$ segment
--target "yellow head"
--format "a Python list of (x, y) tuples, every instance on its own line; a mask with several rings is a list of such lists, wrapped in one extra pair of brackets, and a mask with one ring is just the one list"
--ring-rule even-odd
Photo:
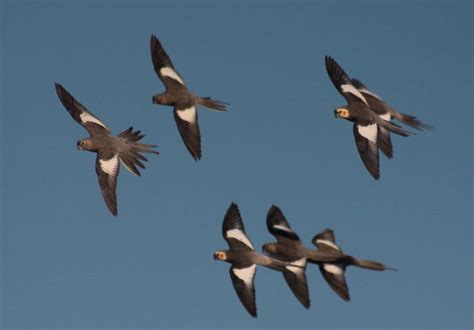
[(227, 259), (227, 255), (225, 251), (218, 251), (214, 252), (214, 259), (217, 260), (226, 261)]
[(346, 108), (340, 107), (342, 108), (336, 108), (334, 112), (335, 112), (335, 117), (345, 118), (346, 119), (350, 117), (350, 113), (348, 109)]

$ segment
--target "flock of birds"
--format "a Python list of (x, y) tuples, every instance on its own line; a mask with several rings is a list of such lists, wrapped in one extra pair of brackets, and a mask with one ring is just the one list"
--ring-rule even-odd
[(256, 251), (246, 233), (238, 206), (233, 202), (225, 214), (222, 227), (222, 233), (229, 246), (230, 250), (222, 250), (214, 252), (214, 259), (231, 263), (230, 274), (234, 288), (242, 304), (251, 316), (257, 317), (254, 281), (257, 265), (261, 265), (277, 271), (282, 272), (284, 278), (292, 292), (301, 304), (308, 309), (311, 305), (305, 272), (307, 263), (317, 264), (323, 277), (336, 294), (346, 301), (350, 300), (349, 291), (345, 277), (346, 266), (355, 266), (377, 271), (381, 271), (389, 269), (394, 270), (379, 262), (360, 259), (345, 254), (336, 243), (334, 234), (331, 229), (327, 229), (313, 237), (312, 242), (317, 248), (313, 250), (303, 245), (299, 237), (291, 228), (283, 213), (277, 206), (273, 205), (268, 212), (266, 222), (268, 231), (277, 239), (277, 243), (266, 243), (261, 247), (265, 254), (261, 254)]
[[(349, 300), (349, 293), (344, 274), (346, 267), (351, 265), (378, 271), (389, 269), (381, 263), (356, 258), (344, 254), (336, 244), (333, 231), (328, 229), (316, 235), (311, 242), (318, 248), (313, 251), (302, 244), (297, 234), (293, 231), (279, 208), (273, 205), (267, 216), (267, 229), (277, 238), (277, 243), (268, 243), (263, 246), (264, 254), (256, 253), (246, 234), (237, 205), (232, 203), (225, 216), (222, 229), (224, 238), (229, 244), (230, 250), (216, 252), (213, 258), (231, 263), (230, 275), (235, 289), (243, 305), (252, 316), (256, 317), (255, 290), (253, 283), (257, 265), (262, 265), (282, 272), (285, 279), (294, 295), (308, 309), (310, 305), (310, 301), (305, 272), (307, 262), (317, 264), (323, 276), (331, 288), (344, 300)], [(325, 65), (329, 78), (348, 104), (334, 109), (335, 116), (353, 122), (353, 131), (357, 149), (363, 163), (369, 172), (377, 181), (380, 177), (379, 162), (379, 148), (387, 158), (393, 158), (393, 150), (390, 132), (404, 137), (414, 134), (391, 121), (395, 119), (417, 130), (432, 129), (414, 117), (397, 111), (376, 94), (368, 89), (361, 81), (349, 77), (333, 58), (325, 56)], [(78, 149), (85, 150), (96, 153), (96, 172), (101, 192), (108, 208), (115, 217), (118, 213), (116, 191), (120, 163), (134, 175), (140, 176), (139, 168), (145, 169), (143, 162), (148, 160), (143, 154), (160, 154), (153, 149), (157, 146), (140, 142), (144, 136), (141, 132), (130, 127), (116, 136), (113, 135), (107, 125), (82, 105), (60, 83), (55, 83), (56, 92), (61, 102), (73, 119), (86, 129), (90, 136), (77, 142)], [(228, 103), (197, 95), (189, 91), (157, 37), (152, 34), (150, 42), (151, 57), (154, 69), (165, 87), (165, 92), (152, 97), (153, 104), (172, 106), (174, 117), (178, 130), (187, 149), (193, 158), (198, 161), (201, 157), (201, 136), (198, 121), (197, 105), (201, 105), (209, 109), (221, 112), (226, 110)]]

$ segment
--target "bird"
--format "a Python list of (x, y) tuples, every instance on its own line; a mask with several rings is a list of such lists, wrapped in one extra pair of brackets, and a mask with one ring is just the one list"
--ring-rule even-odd
[(201, 159), (201, 136), (198, 121), (197, 105), (201, 105), (209, 109), (221, 112), (227, 111), (226, 106), (228, 103), (212, 99), (209, 97), (203, 97), (196, 95), (189, 91), (180, 75), (174, 67), (168, 55), (161, 44), (158, 38), (152, 34), (150, 42), (151, 57), (154, 69), (160, 79), (165, 87), (165, 93), (154, 95), (152, 99), (153, 104), (157, 104), (173, 106), (173, 111), (178, 130), (187, 149), (191, 155), (196, 161)]
[(356, 258), (345, 254), (342, 250), (336, 243), (334, 232), (330, 229), (326, 229), (313, 237), (312, 242), (318, 249), (318, 251), (339, 255), (339, 258), (337, 262), (325, 262), (320, 264), (319, 267), (321, 274), (328, 284), (337, 295), (345, 301), (350, 301), (350, 295), (345, 276), (346, 267), (350, 266), (354, 266), (376, 271), (395, 270), (394, 268), (388, 267), (379, 262)]
[(257, 310), (256, 306), (254, 280), (256, 272), (256, 266), (261, 265), (274, 270), (280, 271), (297, 272), (304, 271), (303, 265), (279, 261), (257, 252), (246, 233), (240, 212), (237, 204), (231, 203), (224, 217), (222, 228), (222, 234), (229, 246), (230, 250), (221, 250), (214, 252), (214, 260), (218, 260), (226, 262), (232, 265), (229, 271), (233, 286), (243, 306), (252, 317), (257, 317)]
[(55, 85), (56, 92), (61, 102), (73, 119), (86, 129), (91, 136), (77, 141), (77, 149), (93, 152), (97, 154), (95, 167), (101, 192), (104, 200), (108, 208), (114, 217), (118, 215), (116, 193), (117, 179), (119, 172), (121, 162), (129, 172), (137, 176), (141, 175), (137, 167), (145, 169), (142, 161), (148, 161), (141, 153), (159, 154), (159, 152), (152, 150), (157, 145), (143, 144), (138, 142), (145, 136), (139, 131), (134, 131), (133, 127), (128, 128), (116, 136), (112, 135), (111, 131), (101, 120), (88, 110), (80, 103), (60, 84), (56, 82)]
[[(423, 123), (414, 116), (399, 112), (385, 102), (382, 98), (372, 91), (358, 79), (352, 77), (351, 81), (355, 88), (363, 95), (371, 110), (379, 115), (383, 120), (389, 121), (393, 118), (409, 126), (418, 130), (432, 130), (431, 126)], [(389, 131), (383, 127), (378, 127), (378, 137), (380, 149), (389, 159), (393, 157), (393, 149)]]
[(344, 106), (336, 108), (334, 112), (336, 118), (343, 118), (353, 123), (353, 132), (357, 148), (362, 161), (370, 174), (377, 180), (380, 178), (379, 161), (379, 148), (390, 155), (391, 154), (386, 135), (379, 136), (380, 128), (404, 137), (414, 134), (389, 121), (385, 120), (370, 108), (369, 104), (364, 96), (354, 85), (349, 77), (333, 58), (325, 56), (325, 64), (328, 75), (334, 85), (339, 92), (346, 100), (348, 104)]
[[(267, 214), (266, 222), (268, 231), (277, 238), (277, 243), (267, 243), (262, 246), (262, 251), (273, 258), (283, 261), (297, 263), (306, 268), (307, 262), (319, 264), (320, 262), (329, 261), (333, 262), (338, 261), (340, 253), (322, 253), (318, 251), (310, 249), (303, 245), (299, 237), (291, 228), (287, 220), (278, 206), (272, 205)], [(298, 272), (282, 272), (287, 283), (292, 290), (294, 294), (303, 306), (308, 309), (310, 306), (310, 300), (305, 271), (305, 268)]]

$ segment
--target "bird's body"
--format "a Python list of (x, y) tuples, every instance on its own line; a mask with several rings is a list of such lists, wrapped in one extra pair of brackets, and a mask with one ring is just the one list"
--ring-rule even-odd
[(405, 137), (409, 135), (413, 134), (390, 122), (391, 116), (387, 106), (383, 107), (380, 103), (373, 103), (375, 109), (371, 109), (371, 105), (367, 100), (363, 93), (370, 98), (375, 98), (374, 94), (367, 90), (366, 88), (361, 92), (353, 82), (340, 66), (330, 57), (326, 56), (325, 61), (327, 73), (336, 88), (339, 92), (346, 100), (348, 104), (344, 106), (336, 108), (335, 113), (336, 117), (345, 119), (353, 123), (353, 133), (355, 138), (356, 146), (362, 161), (371, 175), (378, 180), (380, 176), (379, 165), (379, 155), (378, 150), (381, 149), (390, 159), (393, 153), (390, 139), (389, 132)]
[(156, 36), (152, 35), (150, 42), (151, 55), (154, 69), (156, 73), (165, 86), (166, 89), (164, 93), (158, 94), (153, 96), (152, 100), (154, 104), (158, 104), (172, 106), (174, 110), (174, 116), (178, 129), (187, 149), (195, 160), (201, 159), (201, 135), (198, 122), (197, 105), (202, 105), (212, 110), (219, 111), (226, 111), (226, 103), (214, 100), (208, 97), (201, 97), (190, 92), (186, 86), (184, 81), (175, 69), (169, 57)]
[(349, 290), (347, 284), (345, 276), (345, 271), (348, 266), (354, 266), (376, 271), (395, 270), (379, 262), (356, 258), (345, 254), (342, 250), (336, 243), (334, 234), (331, 229), (327, 229), (322, 232), (314, 236), (312, 240), (313, 244), (322, 252), (339, 254), (340, 258), (335, 262), (328, 262), (320, 263), (319, 266), (320, 271), (323, 277), (336, 294), (346, 301), (350, 300)]
[(260, 265), (275, 270), (283, 272), (287, 276), (292, 276), (288, 273), (304, 273), (304, 267), (297, 263), (285, 262), (271, 258), (256, 252), (245, 231), (238, 206), (232, 203), (228, 209), (224, 218), (222, 229), (222, 233), (224, 238), (228, 244), (230, 249), (217, 251), (214, 254), (214, 259), (231, 263), (230, 274), (234, 288), (242, 304), (251, 316), (256, 317), (257, 313), (255, 298), (255, 294), (254, 279), (256, 271), (256, 266)]
[(148, 161), (141, 153), (149, 153), (160, 154), (152, 149), (156, 146), (147, 144), (137, 143), (145, 136), (139, 131), (133, 131), (132, 127), (128, 128), (117, 136), (114, 136), (106, 125), (99, 119), (90, 112), (81, 104), (60, 84), (55, 83), (56, 91), (61, 102), (72, 117), (75, 120), (89, 132), (90, 137), (82, 139), (77, 142), (78, 149), (89, 151), (97, 154), (96, 161), (96, 172), (103, 197), (106, 204), (113, 215), (117, 215), (116, 185), (120, 167), (120, 162), (134, 175), (141, 176), (137, 167), (144, 169), (145, 167), (141, 161)]

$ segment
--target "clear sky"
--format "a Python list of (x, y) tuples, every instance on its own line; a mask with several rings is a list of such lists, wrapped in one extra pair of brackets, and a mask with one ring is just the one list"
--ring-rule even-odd
[[(418, 327), (472, 327), (472, 215), (473, 5), (468, 1), (176, 1), (86, 1), (0, 1), (1, 32), (0, 103), (1, 115), (1, 328), (45, 328), (211, 328)], [(350, 255), (382, 261), (400, 271), (382, 273), (352, 268), (347, 271), (352, 301), (346, 304), (330, 290), (315, 267), (306, 269), (313, 306), (307, 311), (293, 298), (280, 273), (259, 267), (255, 281), (259, 318), (251, 319), (239, 302), (229, 279), (228, 264), (212, 260), (213, 251), (228, 247), (221, 235), (222, 218), (231, 201), (239, 204), (249, 237), (257, 247), (274, 239), (266, 230), (265, 216), (272, 203), (279, 206), (296, 232), (308, 246), (313, 235), (329, 227), (335, 231), (338, 244)], [(414, 115), (436, 129), (406, 138), (393, 136), (395, 156), (391, 161), (381, 156), (381, 180), (376, 182), (366, 171), (356, 151), (350, 122), (334, 118), (333, 109), (345, 103), (328, 78), (324, 66), (324, 55), (333, 56), (349, 75), (360, 79), (399, 111)], [(54, 82), (59, 82), (116, 133), (132, 125), (146, 133), (145, 142), (158, 144), (159, 156), (150, 156), (140, 179), (122, 169), (118, 184), (119, 217), (112, 218), (101, 197), (94, 168), (95, 155), (76, 150), (76, 141), (89, 135), (66, 112), (55, 93)], [(165, 89), (152, 69), (149, 47), (150, 34), (158, 36), (191, 91), (231, 103), (227, 114), (200, 109), (203, 160), (195, 162), (186, 150), (179, 135), (170, 108), (151, 104), (152, 95)]]

